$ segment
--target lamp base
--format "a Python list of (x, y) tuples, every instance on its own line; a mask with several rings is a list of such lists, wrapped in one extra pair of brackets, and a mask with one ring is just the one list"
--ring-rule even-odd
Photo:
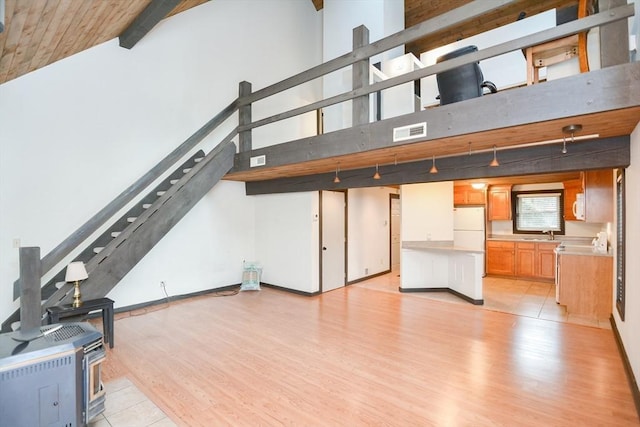
[(80, 289), (79, 280), (75, 282), (72, 307), (76, 308), (82, 306), (81, 296)]

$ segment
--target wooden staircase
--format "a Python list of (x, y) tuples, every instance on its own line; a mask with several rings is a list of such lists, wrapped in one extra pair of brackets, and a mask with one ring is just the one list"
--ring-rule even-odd
[[(93, 299), (105, 297), (118, 283), (186, 214), (233, 166), (236, 145), (229, 141), (220, 144), (207, 155), (201, 150), (175, 169), (171, 174), (139, 201), (82, 251), (73, 261), (84, 261), (89, 277), (82, 284), (83, 299)], [(65, 267), (41, 288), (43, 312), (49, 306), (71, 303), (73, 286), (64, 281)], [(2, 332), (11, 331), (11, 324), (20, 320), (20, 309), (16, 311), (2, 323)]]

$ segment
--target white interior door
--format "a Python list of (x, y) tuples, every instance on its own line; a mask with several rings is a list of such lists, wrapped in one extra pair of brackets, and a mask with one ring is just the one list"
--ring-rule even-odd
[(322, 210), (321, 214), (322, 226), (322, 238), (321, 242), (322, 248), (321, 254), (322, 260), (322, 291), (324, 292), (345, 286), (345, 243), (346, 239), (345, 232), (345, 193), (333, 191), (322, 191), (321, 195), (322, 199)]
[(392, 272), (400, 272), (400, 252), (401, 242), (400, 233), (401, 215), (400, 206), (401, 206), (399, 198), (391, 198), (391, 207), (390, 211), (391, 215), (391, 268)]

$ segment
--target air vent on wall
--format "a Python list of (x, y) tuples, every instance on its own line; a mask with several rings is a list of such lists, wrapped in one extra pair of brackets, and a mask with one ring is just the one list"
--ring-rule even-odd
[(422, 123), (415, 124), (399, 127), (393, 129), (393, 140), (394, 142), (417, 138), (422, 137), (426, 137), (427, 127), (426, 121)]
[(250, 167), (253, 167), (262, 166), (266, 164), (266, 155), (260, 155), (262, 156), (251, 157), (250, 160)]

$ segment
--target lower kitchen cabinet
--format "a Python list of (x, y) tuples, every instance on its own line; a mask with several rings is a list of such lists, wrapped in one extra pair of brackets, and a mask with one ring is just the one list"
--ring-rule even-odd
[(523, 277), (531, 277), (535, 276), (536, 258), (536, 243), (526, 242), (516, 242), (516, 247), (515, 258), (516, 256), (515, 270), (516, 276)]
[(559, 254), (558, 258), (559, 276), (558, 287), (559, 303), (566, 306), (568, 314), (580, 315), (599, 320), (606, 320), (610, 317), (612, 308), (613, 264), (613, 257), (608, 256), (575, 255), (567, 254)]
[(487, 273), (495, 275), (520, 277), (534, 279), (542, 279), (546, 281), (553, 281), (555, 278), (555, 257), (554, 250), (559, 242), (533, 242), (511, 241), (487, 241)]
[(559, 243), (537, 243), (537, 255), (536, 276), (544, 279), (555, 280), (556, 266), (555, 255), (554, 251), (558, 244)]
[(511, 276), (515, 276), (515, 242), (499, 241), (487, 241), (486, 245), (487, 253), (487, 273), (490, 274)]

